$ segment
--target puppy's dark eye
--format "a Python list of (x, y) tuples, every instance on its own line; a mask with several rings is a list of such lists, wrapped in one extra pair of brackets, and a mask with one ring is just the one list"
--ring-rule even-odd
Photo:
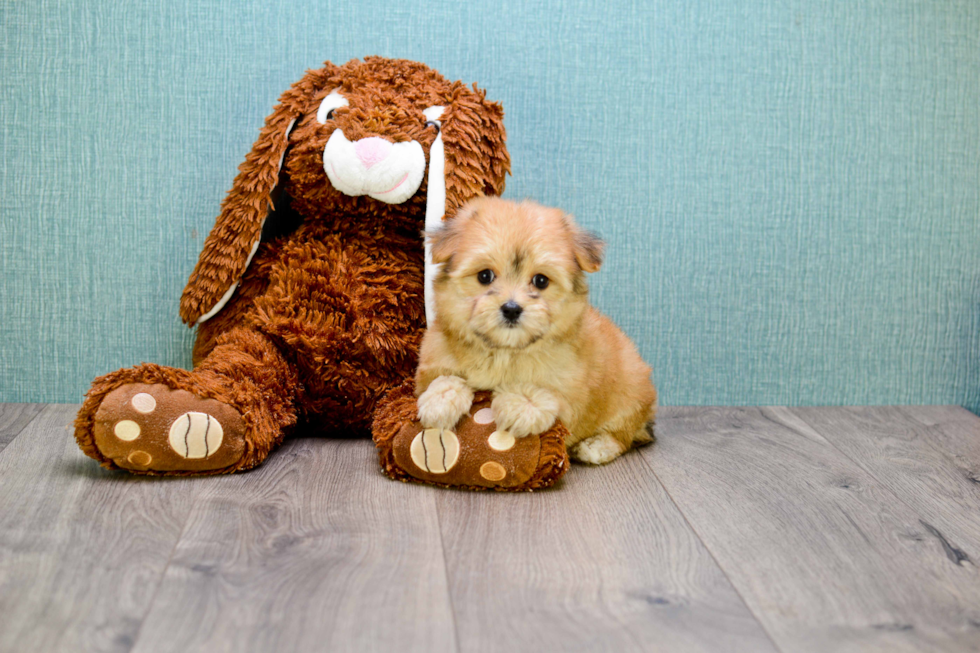
[(433, 121), (427, 121), (425, 124), (425, 128), (427, 128), (431, 127), (435, 129), (437, 133), (440, 131), (440, 127), (438, 123)]
[(540, 290), (542, 290), (548, 287), (550, 280), (544, 275), (540, 274), (536, 274), (532, 279), (532, 284)]
[(478, 281), (483, 285), (488, 285), (492, 283), (495, 277), (493, 270), (485, 269), (478, 272), (477, 277)]

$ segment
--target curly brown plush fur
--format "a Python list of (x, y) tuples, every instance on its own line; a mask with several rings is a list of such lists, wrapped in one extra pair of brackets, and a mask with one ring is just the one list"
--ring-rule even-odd
[[(378, 399), (413, 375), (424, 324), (422, 230), (428, 189), (426, 176), (416, 192), (401, 204), (388, 204), (365, 195), (351, 196), (338, 191), (325, 175), (323, 153), (329, 138), (339, 128), (350, 142), (374, 136), (396, 144), (417, 141), (428, 160), (437, 132), (421, 112), (431, 106), (445, 106), (440, 122), (445, 152), (445, 213), (448, 218), (472, 196), (501, 194), (509, 167), (501, 105), (487, 101), (483, 91), (447, 80), (421, 63), (372, 57), (311, 71), (284, 93), (242, 166), (181, 298), (181, 318), (189, 325), (199, 324), (192, 372), (146, 364), (96, 378), (76, 419), (75, 438), (83, 451), (107, 467), (148, 474), (221, 473), (250, 468), (262, 462), (295, 424), (308, 424), (319, 432), (367, 435)], [(316, 115), (322, 99), (337, 90), (349, 101), (322, 124)], [(227, 407), (225, 423), (216, 425), (208, 415), (209, 400)], [(206, 453), (174, 463), (172, 449), (193, 450), (199, 444)], [(189, 416), (168, 426), (153, 416), (164, 409)], [(235, 460), (223, 460), (211, 450), (219, 445), (243, 453)], [(294, 230), (277, 233), (274, 227), (280, 222), (300, 224)]]

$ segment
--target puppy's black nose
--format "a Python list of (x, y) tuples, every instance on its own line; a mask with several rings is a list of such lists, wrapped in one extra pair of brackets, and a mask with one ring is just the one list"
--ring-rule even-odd
[(508, 322), (513, 323), (517, 321), (524, 309), (514, 301), (510, 300), (502, 305), (500, 309), (504, 317)]

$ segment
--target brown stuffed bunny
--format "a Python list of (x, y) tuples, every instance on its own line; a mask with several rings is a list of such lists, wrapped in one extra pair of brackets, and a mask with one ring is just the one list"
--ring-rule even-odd
[(425, 320), (425, 259), (420, 232), (426, 224), (433, 226), (475, 195), (501, 193), (510, 166), (500, 105), (486, 100), (483, 92), (446, 79), (420, 63), (372, 57), (310, 71), (283, 95), (241, 168), (181, 299), (181, 316), (188, 325), (199, 327), (192, 371), (145, 364), (96, 378), (74, 424), (80, 449), (106, 466), (147, 474), (216, 474), (251, 468), (262, 462), (295, 424), (305, 423), (318, 433), (368, 434), (377, 402), (391, 389), (412, 378)]

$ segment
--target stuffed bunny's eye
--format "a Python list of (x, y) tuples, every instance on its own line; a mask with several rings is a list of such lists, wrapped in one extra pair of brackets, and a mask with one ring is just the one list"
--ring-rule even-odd
[(325, 124), (327, 120), (333, 119), (335, 110), (349, 104), (347, 99), (341, 95), (335, 90), (330, 93), (322, 100), (317, 112), (317, 121), (321, 124)]
[(437, 105), (436, 106), (429, 107), (422, 112), (426, 120), (425, 125), (424, 125), (426, 129), (435, 128), (437, 135), (441, 129), (441, 121), (440, 119), (446, 107)]

